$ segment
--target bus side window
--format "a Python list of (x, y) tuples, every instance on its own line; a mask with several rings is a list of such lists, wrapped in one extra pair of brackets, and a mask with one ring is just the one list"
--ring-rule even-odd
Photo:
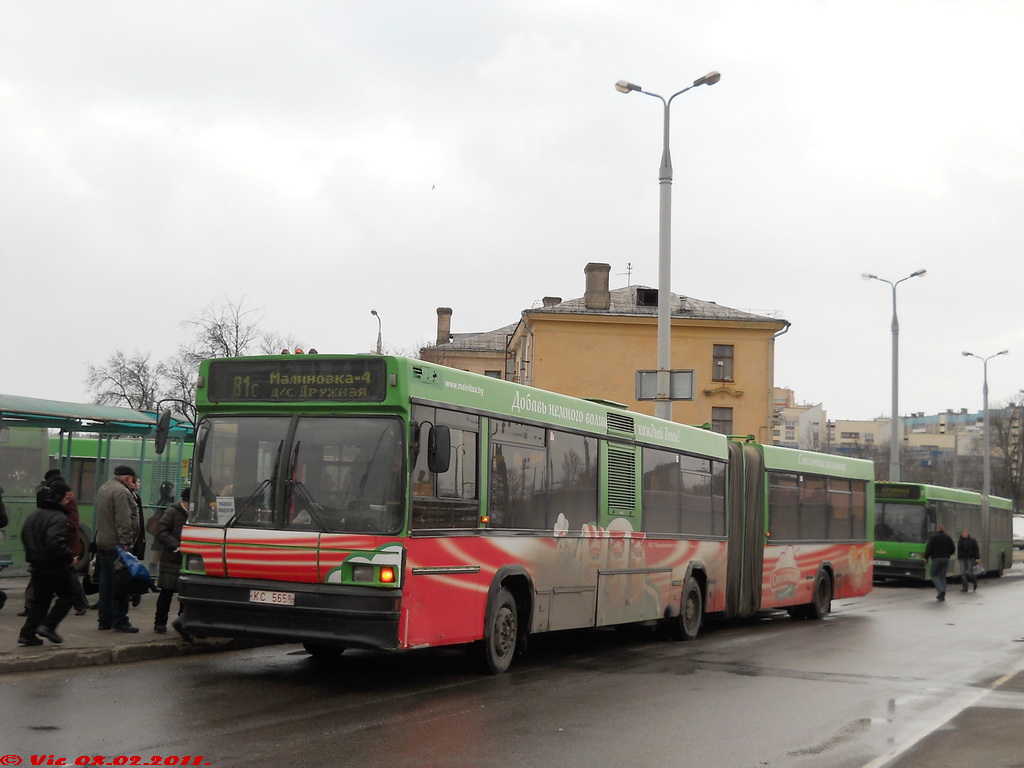
[(477, 528), (479, 519), (479, 507), (477, 487), (477, 477), (479, 442), (478, 418), (419, 406), (413, 417), (419, 422), (420, 438), (425, 439), (428, 421), (448, 427), (450, 435), (450, 463), (446, 472), (435, 474), (430, 471), (428, 464), (428, 452), (422, 446), (412, 472), (412, 529), (425, 529)]

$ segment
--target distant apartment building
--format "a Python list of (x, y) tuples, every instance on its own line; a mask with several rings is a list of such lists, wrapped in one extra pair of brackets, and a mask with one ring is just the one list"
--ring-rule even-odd
[[(657, 315), (659, 291), (642, 285), (609, 289), (609, 264), (590, 263), (586, 267), (584, 296), (564, 301), (559, 297), (545, 297), (540, 306), (523, 310), (517, 322), (483, 334), (452, 334), (450, 308), (439, 308), (436, 344), (420, 349), (422, 359), (576, 396), (622, 403), (631, 410), (654, 414), (654, 401), (637, 398), (637, 371), (657, 369)], [(717, 303), (674, 294), (668, 296), (671, 308), (671, 359), (673, 369), (693, 371), (692, 399), (673, 402), (674, 421), (705, 426), (725, 434), (748, 434), (768, 443), (774, 411), (773, 390), (775, 339), (790, 326), (785, 320), (729, 308)]]

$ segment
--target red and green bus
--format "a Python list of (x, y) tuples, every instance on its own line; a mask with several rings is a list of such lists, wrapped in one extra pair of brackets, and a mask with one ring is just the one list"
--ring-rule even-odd
[[(940, 523), (955, 541), (965, 527), (977, 541), (981, 556), (980, 561), (990, 575), (1001, 576), (1013, 563), (1012, 523), (1013, 505), (1011, 500), (989, 495), (986, 505), (983, 495), (974, 491), (903, 482), (878, 482), (876, 486), (875, 550), (874, 575), (876, 579), (894, 578), (929, 579), (930, 575), (923, 557), (926, 542)], [(950, 562), (949, 576), (959, 576), (959, 564), (954, 557)]]
[(181, 590), (184, 628), (197, 637), (251, 637), (302, 643), (313, 656), (332, 656), (347, 648), (404, 649), (466, 644), (489, 673), (504, 672), (529, 633), (661, 621), (675, 639), (695, 639), (707, 614), (738, 617), (781, 608), (798, 617), (821, 618), (829, 612), (832, 599), (864, 595), (872, 584), (873, 471), (871, 462), (738, 441), (706, 430), (659, 420), (612, 404), (578, 399), (413, 359), (385, 356), (291, 355), (207, 360), (200, 367), (191, 515), (183, 534)]

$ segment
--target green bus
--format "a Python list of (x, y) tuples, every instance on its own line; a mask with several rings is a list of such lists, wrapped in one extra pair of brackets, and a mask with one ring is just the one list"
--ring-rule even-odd
[(779, 608), (796, 617), (823, 619), (835, 598), (861, 596), (872, 588), (873, 470), (872, 462), (738, 441), (720, 434), (627, 411), (613, 404), (578, 399), (414, 359), (387, 356), (285, 355), (207, 360), (200, 367), (190, 518), (182, 534), (183, 569), (180, 582), (183, 626), (194, 637), (252, 637), (303, 644), (313, 656), (332, 656), (348, 648), (405, 649), (465, 644), (488, 673), (504, 672), (528, 634), (576, 628), (662, 623), (674, 639), (695, 639), (707, 614), (740, 617)]
[[(1013, 505), (1009, 499), (989, 495), (986, 506), (984, 496), (977, 492), (923, 484), (880, 482), (875, 484), (876, 510), (874, 534), (875, 540), (874, 575), (876, 579), (903, 578), (926, 580), (930, 578), (923, 556), (925, 544), (940, 523), (955, 541), (965, 527), (978, 542), (982, 563), (989, 575), (1001, 576), (1005, 570), (1012, 567), (1012, 525)], [(959, 564), (954, 558), (950, 562), (949, 576), (959, 576)]]

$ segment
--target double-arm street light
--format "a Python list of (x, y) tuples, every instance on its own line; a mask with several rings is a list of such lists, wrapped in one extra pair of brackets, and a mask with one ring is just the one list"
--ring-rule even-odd
[(371, 308), (371, 314), (377, 318), (378, 326), (378, 331), (376, 343), (376, 354), (381, 356), (382, 352), (382, 336), (381, 332), (382, 328), (381, 323), (381, 319), (376, 310)]
[(657, 394), (655, 400), (655, 415), (660, 418), (672, 420), (672, 402), (670, 398), (670, 352), (671, 308), (670, 304), (671, 282), (671, 187), (673, 176), (669, 147), (670, 125), (670, 106), (674, 98), (697, 86), (716, 84), (722, 76), (716, 71), (712, 71), (695, 81), (689, 86), (673, 94), (667, 99), (657, 94), (646, 91), (638, 85), (622, 80), (614, 85), (620, 93), (640, 92), (658, 99), (663, 103), (663, 151), (659, 174), (660, 196), (659, 235), (659, 265), (657, 343), (658, 369), (657, 374)]
[(983, 357), (968, 351), (963, 351), (962, 355), (966, 357), (974, 357), (982, 361), (983, 365), (983, 426), (984, 430), (983, 439), (983, 483), (982, 492), (987, 505), (987, 498), (990, 492), (990, 431), (988, 401), (988, 387), (987, 366), (989, 360), (1002, 355), (1008, 354), (1008, 350), (1003, 350), (987, 357)]
[(901, 479), (900, 449), (901, 447), (898, 402), (898, 370), (899, 326), (897, 314), (896, 289), (899, 284), (912, 278), (926, 275), (926, 269), (920, 269), (905, 277), (894, 282), (870, 273), (863, 273), (862, 278), (866, 280), (876, 280), (889, 284), (892, 290), (892, 319), (891, 326), (892, 336), (891, 369), (892, 373), (891, 392), (891, 432), (889, 481), (898, 483)]

